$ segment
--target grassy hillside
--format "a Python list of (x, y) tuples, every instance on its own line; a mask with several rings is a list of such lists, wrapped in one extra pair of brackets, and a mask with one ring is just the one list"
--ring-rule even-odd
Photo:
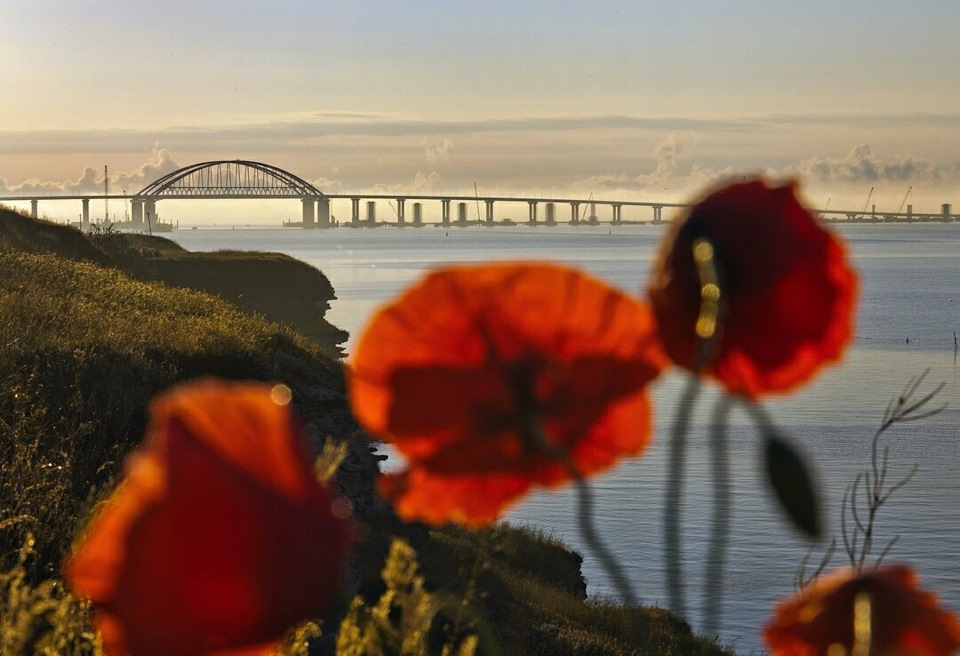
[(32, 253), (54, 253), (64, 258), (91, 262), (102, 265), (109, 265), (112, 260), (108, 255), (95, 246), (78, 231), (70, 227), (41, 220), (31, 220), (23, 213), (15, 211), (0, 205), (0, 247)]
[[(356, 504), (363, 527), (355, 561), (359, 594), (372, 603), (383, 591), (380, 570), (393, 536), (403, 536), (417, 551), (428, 589), (455, 601), (470, 599), (470, 619), (459, 626), (482, 633), (482, 654), (724, 654), (718, 647), (691, 634), (688, 626), (659, 609), (627, 608), (586, 600), (579, 557), (558, 542), (529, 531), (505, 526), (480, 534), (453, 528), (434, 530), (400, 521), (372, 499), (377, 460), (348, 412), (340, 361), (328, 350), (290, 328), (209, 293), (152, 281), (192, 275), (218, 283), (223, 297), (250, 293), (228, 275), (233, 270), (256, 286), (320, 279), (292, 260), (231, 253), (194, 258), (168, 240), (135, 236), (88, 238), (79, 232), (0, 209), (0, 582), (0, 654), (93, 654), (87, 609), (65, 594), (59, 579), (60, 561), (95, 503), (115, 482), (125, 454), (141, 440), (150, 396), (180, 380), (202, 376), (281, 381), (292, 387), (296, 404), (318, 444), (328, 436), (349, 442), (350, 454), (337, 473), (336, 483)], [(433, 624), (437, 635), (447, 636), (457, 622), (444, 614)], [(315, 642), (312, 653), (326, 653), (323, 640)]]
[[(339, 364), (306, 339), (283, 326), (265, 321), (207, 294), (137, 281), (114, 269), (47, 255), (0, 249), (0, 348), (0, 418), (0, 458), (5, 470), (0, 486), (0, 522), (19, 517), (19, 527), (35, 531), (40, 562), (55, 563), (73, 531), (69, 527), (85, 509), (88, 495), (111, 481), (125, 452), (139, 439), (145, 425), (146, 400), (177, 381), (205, 375), (260, 380), (282, 380), (306, 395), (312, 386), (329, 390), (333, 399), (325, 424), (339, 433), (354, 426), (343, 404), (343, 384)], [(15, 544), (0, 542), (7, 555), (23, 534), (15, 530)]]

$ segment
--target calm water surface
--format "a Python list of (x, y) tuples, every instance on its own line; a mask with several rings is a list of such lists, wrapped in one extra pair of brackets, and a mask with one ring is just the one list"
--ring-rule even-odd
[[(946, 383), (937, 400), (948, 407), (936, 417), (894, 428), (884, 439), (891, 452), (890, 478), (905, 474), (916, 462), (919, 474), (880, 511), (877, 526), (879, 549), (889, 538), (900, 536), (888, 559), (909, 562), (920, 569), (923, 583), (953, 609), (960, 609), (960, 389), (953, 331), (960, 331), (960, 224), (934, 225), (861, 225), (840, 227), (862, 279), (857, 338), (843, 362), (827, 371), (803, 392), (766, 404), (778, 424), (815, 463), (832, 532), (839, 533), (839, 508), (843, 490), (869, 462), (870, 441), (889, 400), (900, 394), (908, 379), (930, 370), (924, 390)], [(533, 228), (518, 226), (497, 228), (343, 229), (310, 232), (295, 229), (179, 230), (170, 236), (189, 250), (239, 249), (281, 251), (318, 267), (329, 277), (338, 295), (327, 317), (352, 334), (347, 351), (372, 311), (435, 264), (500, 260), (553, 260), (574, 264), (634, 294), (643, 288), (661, 228), (652, 226), (565, 226)], [(796, 569), (809, 546), (786, 525), (770, 499), (758, 468), (760, 443), (747, 415), (734, 411), (730, 439), (734, 492), (729, 563), (725, 584), (721, 639), (735, 644), (739, 654), (760, 653), (759, 631), (774, 600), (791, 592)], [(663, 377), (654, 388), (656, 440), (643, 458), (627, 461), (595, 482), (599, 530), (626, 568), (638, 594), (648, 603), (665, 603), (660, 530), (668, 437), (676, 400), (686, 379), (677, 372)], [(711, 504), (707, 419), (720, 394), (711, 388), (700, 396), (690, 451), (684, 505), (685, 578), (691, 622), (697, 627)], [(613, 594), (609, 582), (579, 539), (572, 492), (537, 492), (510, 513), (509, 520), (533, 525), (562, 538), (585, 554), (584, 570), (592, 595)], [(832, 562), (843, 564), (842, 550)]]

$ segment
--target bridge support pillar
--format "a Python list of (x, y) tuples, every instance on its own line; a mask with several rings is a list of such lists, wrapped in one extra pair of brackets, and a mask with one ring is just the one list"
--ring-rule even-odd
[(156, 199), (146, 199), (143, 204), (144, 218), (145, 222), (150, 229), (157, 223), (156, 209)]
[(302, 228), (309, 229), (315, 228), (315, 205), (316, 199), (312, 197), (304, 197), (302, 200)]
[(38, 200), (34, 199), (30, 201), (31, 203), (31, 218), (38, 218)]
[(546, 205), (546, 215), (545, 222), (547, 226), (552, 226), (556, 224), (555, 215), (555, 204), (552, 202), (548, 202)]
[(619, 204), (611, 204), (612, 212), (612, 224), (619, 224), (621, 221), (621, 212), (622, 206)]
[(80, 227), (82, 231), (87, 231), (90, 227), (90, 213), (89, 209), (90, 199), (88, 198), (83, 198), (81, 202), (82, 202), (82, 207), (81, 220)]
[(361, 199), (358, 197), (352, 197), (351, 200), (352, 209), (351, 220), (351, 225), (354, 227), (358, 227), (360, 224), (360, 203)]
[(533, 224), (537, 224), (537, 201), (528, 201), (528, 223)]
[(662, 211), (663, 207), (659, 205), (652, 206), (653, 212), (653, 223), (658, 224), (662, 222)]
[(450, 225), (450, 199), (441, 199), (442, 219), (441, 217), (442, 225), (446, 227)]
[(485, 215), (485, 219), (486, 225), (490, 226), (494, 224), (494, 200), (486, 200), (485, 203), (486, 212)]
[(138, 198), (133, 198), (131, 201), (131, 223), (134, 228), (142, 227), (143, 223), (143, 202)]
[(403, 198), (396, 198), (397, 206), (397, 215), (398, 227), (404, 226), (405, 222), (405, 205), (404, 207), (405, 199)]
[(330, 218), (330, 203), (329, 199), (324, 197), (317, 200), (317, 227), (322, 228), (327, 228), (331, 227)]
[(579, 224), (579, 202), (570, 202), (571, 212), (571, 224)]
[(458, 205), (458, 213), (457, 224), (461, 226), (465, 226), (467, 222), (467, 204), (464, 202), (460, 202)]
[(422, 225), (422, 204), (419, 202), (415, 202), (413, 205), (413, 225), (418, 227)]

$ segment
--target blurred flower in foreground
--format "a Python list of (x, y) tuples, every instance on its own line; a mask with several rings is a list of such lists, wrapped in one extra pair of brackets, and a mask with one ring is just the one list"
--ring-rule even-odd
[(815, 580), (793, 597), (781, 602), (776, 609), (774, 617), (763, 631), (765, 640), (774, 656), (944, 656), (956, 653), (960, 645), (960, 625), (955, 615), (939, 607), (934, 595), (917, 588), (917, 575), (909, 568), (901, 565), (888, 565), (858, 575), (853, 568), (845, 568)]
[(558, 449), (582, 475), (608, 468), (619, 456), (637, 454), (650, 440), (650, 407), (643, 387), (659, 373), (665, 361), (656, 344), (651, 313), (645, 305), (576, 270), (552, 264), (496, 264), (449, 268), (434, 272), (375, 315), (360, 339), (349, 370), (350, 400), (356, 417), (369, 431), (394, 443), (409, 462), (408, 472), (381, 478), (381, 492), (393, 501), (400, 516), (436, 523), (455, 521), (474, 526), (494, 522), (500, 511), (535, 484), (555, 485), (571, 479), (571, 472), (556, 458)]
[(330, 511), (333, 499), (315, 478), (303, 430), (289, 407), (290, 393), (287, 387), (208, 380), (174, 389), (154, 399), (145, 445), (129, 458), (124, 479), (97, 515), (65, 564), (65, 577), (75, 592), (96, 602), (96, 621), (108, 653), (142, 656), (259, 653), (270, 648), (288, 627), (302, 619), (320, 617), (332, 609), (342, 577), (350, 536), (349, 526)]
[[(839, 358), (853, 331), (857, 278), (849, 266), (843, 244), (818, 224), (816, 218), (798, 203), (792, 184), (771, 189), (763, 180), (753, 180), (717, 188), (689, 209), (662, 246), (649, 291), (667, 353), (679, 365), (692, 370), (700, 368), (723, 383), (732, 392), (754, 397), (764, 392), (785, 391), (810, 378), (821, 365)], [(696, 326), (701, 310), (701, 280), (692, 250), (696, 239), (708, 241), (718, 277), (719, 301), (715, 347), (706, 362), (699, 362)]]

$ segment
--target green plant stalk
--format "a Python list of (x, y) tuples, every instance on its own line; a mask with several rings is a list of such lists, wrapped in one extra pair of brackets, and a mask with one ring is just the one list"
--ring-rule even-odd
[(602, 541), (593, 521), (594, 506), (592, 490), (575, 464), (564, 449), (550, 441), (544, 429), (542, 421), (536, 413), (529, 413), (524, 422), (530, 431), (532, 440), (551, 458), (562, 465), (575, 484), (578, 500), (578, 521), (581, 537), (598, 560), (612, 581), (625, 605), (633, 607), (637, 605), (637, 599), (626, 575), (619, 562)]
[(669, 468), (664, 508), (665, 570), (669, 609), (680, 617), (685, 617), (685, 598), (682, 581), (680, 517), (682, 506), (683, 480), (685, 473), (687, 436), (690, 428), (691, 416), (700, 387), (699, 377), (695, 372), (688, 381), (678, 406), (670, 443)]
[(714, 414), (710, 446), (713, 465), (713, 511), (711, 535), (706, 564), (703, 617), (703, 633), (708, 636), (715, 634), (718, 630), (722, 614), (722, 596), (723, 572), (725, 568), (729, 542), (731, 507), (731, 484), (729, 457), (727, 445), (727, 419), (731, 406), (730, 396), (724, 395), (717, 403)]
[(665, 565), (669, 608), (683, 619), (686, 614), (682, 577), (682, 553), (680, 529), (680, 513), (682, 506), (683, 480), (685, 475), (686, 447), (692, 413), (700, 387), (700, 373), (713, 359), (718, 325), (722, 318), (721, 303), (722, 293), (712, 245), (706, 238), (700, 237), (693, 241), (691, 253), (697, 268), (700, 285), (700, 307), (695, 329), (697, 337), (695, 358), (692, 368), (692, 376), (685, 389), (677, 410), (670, 450), (668, 479), (664, 509)]

